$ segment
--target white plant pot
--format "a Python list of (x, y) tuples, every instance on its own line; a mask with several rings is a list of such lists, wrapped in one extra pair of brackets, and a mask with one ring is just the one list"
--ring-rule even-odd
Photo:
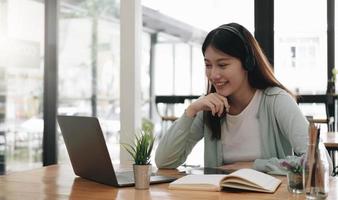
[(133, 168), (135, 184), (135, 189), (149, 189), (150, 181), (150, 177), (152, 170), (151, 164), (147, 165), (135, 165), (134, 163)]

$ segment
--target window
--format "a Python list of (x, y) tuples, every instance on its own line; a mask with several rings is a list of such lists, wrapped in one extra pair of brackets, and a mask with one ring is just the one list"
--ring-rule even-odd
[[(201, 43), (190, 41), (185, 41), (180, 38), (160, 32), (156, 48), (154, 69), (155, 73), (154, 77), (155, 95), (203, 95), (206, 91), (206, 82), (203, 56), (201, 50)], [(147, 0), (142, 0), (143, 5), (152, 9), (156, 10), (172, 20), (178, 21), (183, 24), (188, 24), (198, 31), (202, 31), (206, 33), (215, 28), (225, 23), (236, 22), (242, 24), (252, 32), (254, 29), (254, 1), (248, 0), (241, 0), (237, 1), (231, 0), (198, 0), (200, 1), (188, 0), (183, 1), (175, 0), (169, 1)], [(188, 163), (203, 164), (203, 142), (200, 142), (194, 149), (187, 161)], [(170, 112), (177, 116), (181, 116), (188, 104), (175, 106)], [(156, 124), (160, 123), (157, 119)]]
[[(59, 3), (61, 4), (59, 23), (59, 89), (58, 93), (59, 97), (59, 101), (58, 114), (70, 115), (98, 116), (113, 163), (119, 163), (119, 159), (120, 143), (119, 139), (120, 123), (120, 26), (118, 10), (120, 6), (114, 0), (96, 1), (88, 0), (75, 4), (64, 0)], [(149, 87), (150, 83), (149, 70), (150, 34), (143, 32), (142, 37), (142, 50), (141, 79), (142, 117), (149, 117)], [(59, 162), (68, 162), (68, 157), (64, 143), (59, 133)]]
[[(96, 1), (86, 0), (76, 4), (66, 0), (60, 1), (59, 36), (59, 68), (58, 114), (90, 116), (97, 116), (99, 119), (113, 162), (119, 162), (119, 155), (120, 105), (119, 101), (120, 81), (120, 53), (120, 27), (117, 13), (119, 5), (114, 4), (115, 0)], [(62, 138), (59, 133), (59, 162), (64, 162), (68, 160), (68, 156)]]
[(279, 0), (275, 2), (275, 60), (274, 67), (275, 73), (279, 80), (291, 90), (302, 94), (307, 93), (325, 93), (327, 84), (327, 50), (326, 1), (304, 0)]
[[(325, 94), (327, 86), (327, 18), (326, 1), (304, 0), (279, 0), (275, 2), (275, 65), (274, 69), (277, 77), (284, 85), (295, 93), (304, 94)], [(315, 118), (326, 118), (326, 112), (325, 105), (317, 104), (300, 104), (301, 109), (305, 115), (313, 116)]]
[(251, 31), (255, 30), (254, 29), (254, 1), (250, 0), (212, 0), (214, 1), (206, 0), (183, 0), (185, 1), (177, 0), (166, 1), (152, 0), (143, 0), (142, 3), (145, 6), (149, 7), (175, 19), (193, 26), (197, 28), (209, 31), (214, 28), (221, 25), (226, 23), (235, 22), (239, 23), (243, 25)]
[(44, 60), (44, 5), (43, 1), (22, 0), (12, 0), (8, 1), (0, 1), (0, 156), (6, 157), (3, 164), (0, 157), (0, 170), (6, 168), (6, 171), (20, 171), (42, 166), (42, 135), (43, 129), (42, 108), (42, 104)]

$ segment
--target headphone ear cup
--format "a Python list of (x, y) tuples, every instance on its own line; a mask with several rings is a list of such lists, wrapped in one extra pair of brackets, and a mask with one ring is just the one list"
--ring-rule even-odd
[(255, 63), (252, 57), (250, 56), (252, 55), (247, 55), (246, 59), (245, 60), (245, 69), (248, 71), (252, 71), (254, 69), (255, 65)]
[(249, 45), (243, 34), (238, 30), (236, 28), (229, 25), (223, 25), (217, 28), (220, 29), (226, 30), (238, 36), (240, 40), (242, 40), (246, 53), (244, 67), (247, 71), (252, 71), (254, 68), (256, 64), (255, 61), (255, 57), (253, 51), (251, 50)]

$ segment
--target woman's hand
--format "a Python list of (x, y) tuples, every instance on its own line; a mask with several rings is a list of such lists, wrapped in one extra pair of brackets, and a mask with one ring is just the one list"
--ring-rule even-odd
[(206, 96), (200, 98), (192, 103), (186, 110), (186, 115), (189, 117), (194, 117), (200, 111), (211, 111), (214, 116), (216, 115), (220, 117), (223, 113), (225, 108), (226, 112), (228, 112), (230, 107), (228, 103), (227, 98), (216, 93), (211, 93)]

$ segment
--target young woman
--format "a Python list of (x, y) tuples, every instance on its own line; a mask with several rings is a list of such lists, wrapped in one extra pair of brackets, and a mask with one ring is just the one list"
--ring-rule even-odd
[(208, 81), (207, 94), (195, 101), (187, 107), (183, 116), (176, 120), (161, 140), (157, 148), (155, 162), (159, 168), (175, 168), (184, 163), (195, 144), (204, 137), (205, 146), (204, 167), (215, 167), (230, 163), (244, 161), (255, 161), (256, 168), (263, 170), (269, 162), (269, 158), (284, 158), (289, 155), (300, 155), (306, 152), (308, 137), (308, 122), (299, 109), (293, 96), (274, 76), (271, 66), (259, 45), (249, 31), (239, 24), (233, 23), (223, 25), (213, 30), (207, 35), (202, 47), (205, 64), (205, 70)]

